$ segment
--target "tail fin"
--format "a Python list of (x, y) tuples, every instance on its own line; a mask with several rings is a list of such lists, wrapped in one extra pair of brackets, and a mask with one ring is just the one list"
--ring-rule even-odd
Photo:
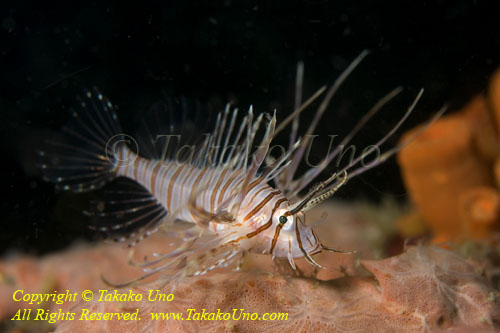
[(77, 192), (89, 191), (101, 187), (114, 178), (119, 162), (124, 159), (119, 157), (127, 152), (124, 135), (123, 135), (111, 102), (95, 89), (91, 91), (85, 91), (83, 97), (79, 97), (79, 105), (72, 112), (73, 119), (62, 129), (64, 136), (59, 140), (49, 140), (44, 143), (43, 148), (38, 151), (39, 159), (39, 167), (44, 179), (56, 184), (56, 188), (64, 190), (71, 190)]

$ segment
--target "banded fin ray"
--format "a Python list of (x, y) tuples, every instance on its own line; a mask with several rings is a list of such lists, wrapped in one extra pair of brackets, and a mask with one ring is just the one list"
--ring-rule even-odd
[(260, 113), (254, 120), (252, 107), (244, 114), (242, 121), (238, 119), (239, 110), (227, 104), (224, 110), (216, 114), (208, 107), (196, 101), (192, 101), (185, 98), (170, 98), (164, 103), (157, 103), (142, 117), (141, 124), (136, 134), (136, 138), (139, 144), (139, 154), (150, 159), (184, 163), (202, 168), (227, 167), (233, 169), (246, 169), (250, 167), (252, 157), (258, 149), (252, 146), (257, 135), (262, 129), (267, 130), (271, 116), (266, 113)]

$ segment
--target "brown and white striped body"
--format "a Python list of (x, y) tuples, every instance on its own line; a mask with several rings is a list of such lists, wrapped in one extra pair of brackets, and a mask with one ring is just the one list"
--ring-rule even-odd
[[(136, 155), (127, 148), (123, 146), (120, 153), (120, 160), (134, 161), (116, 169), (117, 175), (127, 177), (134, 180), (150, 191), (168, 212), (173, 212), (179, 220), (199, 224), (201, 219), (190, 209), (188, 204), (192, 197), (193, 191), (197, 191), (195, 199), (196, 206), (205, 211), (214, 215), (220, 212), (221, 205), (230, 211), (233, 204), (232, 200), (238, 193), (246, 175), (241, 169), (231, 169), (223, 166), (201, 168), (188, 164), (179, 163), (174, 161), (150, 160)], [(291, 239), (283, 238), (273, 246), (273, 239), (277, 238), (276, 231), (277, 225), (273, 219), (273, 215), (278, 211), (286, 210), (290, 205), (288, 201), (280, 191), (267, 184), (261, 176), (250, 183), (237, 214), (235, 223), (224, 223), (210, 222), (208, 230), (218, 235), (223, 234), (232, 234), (225, 241), (236, 243), (245, 250), (260, 253), (271, 253), (278, 257), (288, 257), (290, 252), (293, 257), (303, 256), (300, 250), (291, 246)], [(308, 245), (308, 249), (318, 249), (319, 245), (311, 231), (303, 236)], [(296, 238), (295, 230), (291, 230), (290, 237)]]

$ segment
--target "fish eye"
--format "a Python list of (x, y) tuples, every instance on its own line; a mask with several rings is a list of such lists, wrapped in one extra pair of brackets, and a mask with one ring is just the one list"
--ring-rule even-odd
[(286, 216), (282, 215), (279, 217), (279, 221), (281, 224), (285, 224), (288, 220)]

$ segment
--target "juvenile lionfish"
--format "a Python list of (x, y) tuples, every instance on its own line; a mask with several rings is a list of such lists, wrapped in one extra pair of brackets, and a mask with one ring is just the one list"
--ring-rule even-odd
[[(50, 142), (46, 149), (39, 152), (42, 159), (40, 166), (45, 179), (55, 183), (57, 188), (79, 192), (99, 189), (112, 181), (114, 185), (88, 213), (92, 216), (93, 228), (106, 233), (120, 241), (128, 241), (130, 247), (159, 229), (167, 230), (178, 221), (191, 222), (192, 229), (178, 233), (181, 244), (176, 250), (136, 264), (144, 268), (144, 276), (120, 286), (139, 281), (159, 272), (164, 272), (168, 282), (186, 276), (201, 275), (215, 268), (237, 263), (246, 251), (270, 255), (274, 258), (287, 258), (292, 269), (296, 270), (295, 259), (303, 257), (311, 264), (319, 268), (323, 267), (312, 258), (322, 251), (345, 252), (324, 245), (315, 233), (305, 222), (305, 213), (332, 195), (351, 178), (379, 165), (408, 143), (411, 139), (378, 155), (371, 163), (358, 165), (368, 155), (378, 151), (379, 147), (393, 135), (410, 114), (422, 95), (422, 90), (394, 127), (372, 146), (327, 179), (312, 187), (303, 198), (299, 194), (309, 186), (371, 117), (402, 90), (397, 88), (381, 99), (366, 114), (336, 148), (327, 154), (320, 164), (296, 178), (296, 172), (318, 124), (330, 101), (340, 86), (368, 52), (364, 50), (344, 71), (328, 89), (324, 86), (303, 103), (302, 99), (303, 64), (299, 63), (297, 72), (295, 110), (277, 127), (276, 115), (262, 114), (255, 118), (251, 106), (241, 123), (237, 125), (237, 110), (228, 105), (224, 111), (218, 114), (213, 131), (207, 135), (199, 135), (199, 142), (172, 152), (167, 146), (159, 155), (147, 154), (150, 158), (137, 155), (126, 143), (132, 139), (122, 133), (112, 103), (97, 91), (86, 91), (70, 124), (64, 128), (67, 142)], [(279, 157), (274, 159), (269, 153), (270, 145), (279, 133), (290, 125), (291, 129), (289, 148)], [(299, 114), (322, 96), (322, 100), (305, 134), (298, 138)], [(178, 127), (171, 124), (166, 133), (149, 134), (149, 147), (174, 134)], [(261, 143), (254, 148), (254, 139), (260, 128), (263, 133)], [(166, 112), (174, 112), (172, 107)]]

